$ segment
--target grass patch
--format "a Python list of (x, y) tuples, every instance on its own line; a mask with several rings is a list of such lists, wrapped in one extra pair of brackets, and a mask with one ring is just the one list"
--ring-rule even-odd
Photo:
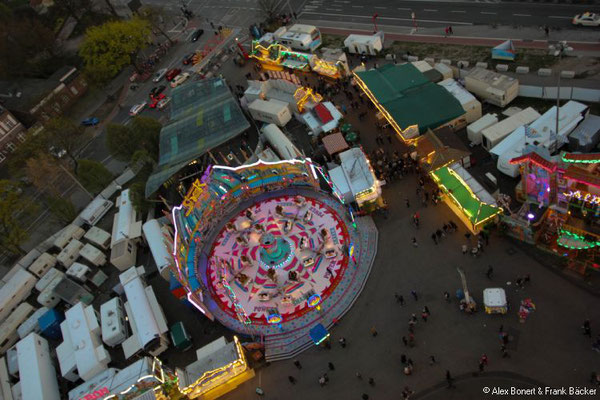
[(529, 66), (531, 70), (550, 67), (558, 60), (553, 56), (548, 55), (544, 50), (530, 49), (518, 49), (516, 60), (513, 62), (501, 60), (492, 60), (491, 47), (444, 44), (426, 43), (421, 43), (394, 41), (391, 46), (387, 49), (387, 53), (404, 54), (407, 52), (420, 58), (431, 57), (437, 60), (442, 59), (449, 59), (453, 61), (465, 60), (473, 65), (477, 62), (484, 62), (488, 63), (488, 68), (495, 68), (495, 64), (511, 64), (517, 66)]
[(322, 43), (321, 47), (332, 48), (341, 48), (345, 47), (343, 41), (344, 43), (344, 37), (339, 35), (325, 34), (321, 35), (322, 39)]

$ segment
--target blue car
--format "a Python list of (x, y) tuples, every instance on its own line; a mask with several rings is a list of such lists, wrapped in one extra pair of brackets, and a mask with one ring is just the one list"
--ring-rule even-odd
[(81, 122), (82, 125), (85, 126), (94, 126), (98, 124), (99, 123), (99, 119), (96, 117), (89, 117)]

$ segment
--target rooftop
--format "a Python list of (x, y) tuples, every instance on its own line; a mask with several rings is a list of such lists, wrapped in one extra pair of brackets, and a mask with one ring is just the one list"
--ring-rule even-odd
[(515, 78), (482, 68), (476, 67), (471, 70), (467, 77), (473, 79), (484, 82), (495, 88), (502, 90), (506, 90), (519, 81)]
[(402, 130), (412, 125), (418, 125), (420, 133), (424, 133), (429, 129), (433, 129), (464, 114), (465, 113), (459, 101), (445, 89), (438, 85), (431, 82), (411, 63), (401, 65), (387, 64), (382, 67), (355, 73), (366, 86), (380, 105), (388, 112)]

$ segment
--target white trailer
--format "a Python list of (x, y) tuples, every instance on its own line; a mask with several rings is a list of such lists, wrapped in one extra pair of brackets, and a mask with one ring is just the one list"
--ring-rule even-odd
[(261, 129), (263, 140), (270, 144), (281, 159), (286, 160), (296, 159), (303, 156), (302, 154), (298, 149), (275, 124), (268, 124)]
[(168, 231), (165, 227), (164, 231), (159, 223), (156, 219), (152, 219), (145, 222), (142, 228), (144, 236), (153, 256), (154, 261), (157, 267), (158, 272), (165, 280), (169, 281), (169, 274), (172, 257), (168, 250), (165, 240), (165, 235), (168, 235)]
[(19, 340), (17, 329), (34, 311), (34, 307), (27, 303), (21, 303), (8, 317), (0, 326), (0, 355), (2, 355)]
[(79, 253), (80, 258), (88, 262), (94, 266), (98, 267), (102, 266), (106, 264), (107, 258), (105, 254), (89, 243), (84, 245), (81, 249)]
[(43, 276), (49, 269), (55, 266), (57, 262), (56, 257), (45, 252), (44, 252), (29, 266), (28, 270), (39, 278)]
[(481, 144), (482, 140), (482, 136), (481, 132), (485, 129), (499, 122), (496, 114), (489, 113), (480, 118), (476, 121), (467, 126), (467, 135), (471, 145), (476, 145)]
[(154, 356), (158, 356), (168, 348), (168, 329), (167, 322), (162, 309), (159, 305), (153, 290), (151, 286), (146, 286), (142, 279), (144, 272), (144, 267), (132, 267), (121, 274), (119, 278), (125, 292), (127, 299), (125, 306), (126, 312), (132, 329), (133, 335), (123, 342), (123, 348), (126, 359), (143, 350)]
[(480, 102), (460, 84), (453, 79), (445, 79), (438, 83), (439, 85), (443, 87), (458, 100), (466, 113), (466, 122), (471, 123), (481, 118), (482, 114), (482, 107)]
[(110, 247), (111, 239), (111, 235), (107, 232), (95, 226), (93, 226), (87, 231), (83, 237), (87, 242), (91, 244), (104, 250), (108, 250)]
[(0, 290), (0, 321), (4, 320), (16, 309), (19, 304), (29, 296), (37, 281), (36, 277), (27, 271), (21, 268), (19, 268), (15, 273)]
[(12, 397), (11, 382), (10, 377), (8, 373), (7, 363), (5, 357), (0, 357), (0, 394), (3, 400), (14, 400), (13, 395)]
[(51, 268), (35, 285), (36, 291), (37, 289), (40, 293), (41, 292), (48, 287), (48, 286), (52, 281), (58, 277), (63, 277), (64, 273), (61, 271), (55, 268)]
[(47, 340), (34, 333), (31, 333), (17, 344), (17, 349), (20, 379), (24, 383), (22, 386), (22, 396), (23, 400), (60, 400), (61, 398), (55, 369), (52, 363), (52, 357)]
[(41, 318), (45, 313), (50, 310), (46, 307), (42, 307), (38, 309), (18, 327), (17, 332), (20, 339), (24, 339), (27, 336), (32, 332), (39, 333), (41, 332), (38, 322), (39, 318)]
[(63, 279), (64, 273), (63, 276), (56, 276), (41, 293), (37, 296), (37, 301), (39, 304), (48, 308), (52, 308), (56, 306), (61, 300), (59, 296), (54, 293), (54, 289)]
[(94, 226), (109, 210), (113, 205), (111, 201), (99, 196), (93, 200), (89, 203), (79, 216), (86, 224), (90, 226)]
[(375, 55), (383, 50), (384, 38), (384, 32), (380, 31), (372, 35), (368, 35), (350, 34), (344, 41), (344, 45), (350, 54), (371, 55)]
[(66, 275), (71, 278), (78, 282), (83, 283), (87, 280), (90, 274), (91, 270), (87, 265), (76, 262), (66, 271)]
[(127, 338), (128, 331), (127, 327), (127, 323), (125, 319), (125, 314), (122, 303), (120, 298), (115, 297), (101, 305), (100, 310), (101, 319), (102, 339), (104, 343), (111, 347), (114, 347), (124, 342)]
[(114, 215), (112, 231), (110, 261), (118, 270), (123, 271), (132, 266), (135, 265), (138, 245), (141, 238), (141, 221), (136, 221), (136, 213), (131, 202), (129, 189), (122, 191), (116, 202), (119, 209), (118, 213)]
[(56, 238), (53, 244), (55, 248), (61, 250), (73, 239), (80, 239), (85, 234), (85, 230), (79, 226), (72, 224), (70, 224), (63, 228)]
[(505, 138), (513, 132), (517, 128), (526, 124), (530, 124), (536, 120), (541, 116), (537, 111), (530, 107), (529, 107), (481, 131), (482, 139), (482, 144), (485, 149), (489, 151), (496, 146)]
[(72, 239), (58, 255), (57, 258), (58, 263), (62, 265), (64, 268), (68, 268), (78, 259), (80, 250), (84, 247), (83, 243), (76, 239)]
[(284, 126), (291, 120), (292, 116), (287, 103), (274, 99), (268, 100), (256, 99), (249, 104), (248, 108), (250, 113), (255, 120), (267, 123), (271, 123), (280, 127)]

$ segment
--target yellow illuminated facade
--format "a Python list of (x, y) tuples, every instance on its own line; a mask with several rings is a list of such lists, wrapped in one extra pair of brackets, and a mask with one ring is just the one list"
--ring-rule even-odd
[(323, 98), (319, 93), (315, 92), (309, 87), (299, 87), (295, 92), (293, 96), (296, 102), (297, 106), (299, 112), (303, 112), (305, 104), (310, 100), (316, 104), (322, 102)]

